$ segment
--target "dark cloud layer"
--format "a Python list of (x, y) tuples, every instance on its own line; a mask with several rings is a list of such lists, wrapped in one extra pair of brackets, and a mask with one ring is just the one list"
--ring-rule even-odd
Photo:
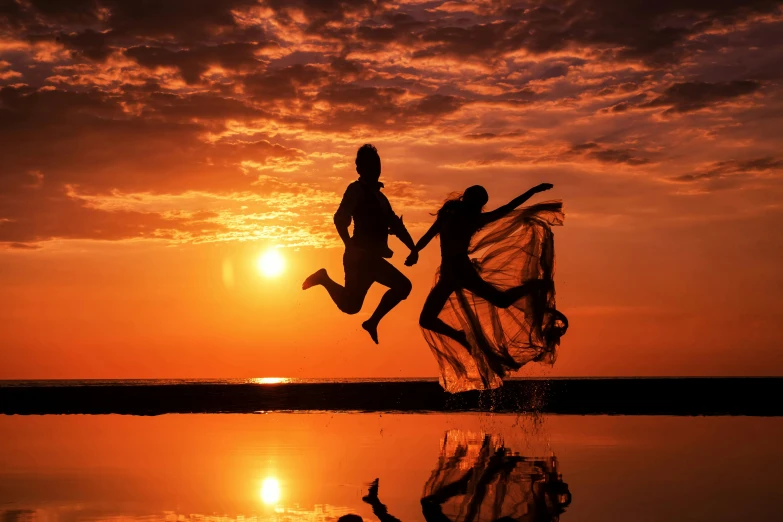
[(689, 112), (701, 109), (750, 94), (760, 89), (761, 85), (758, 81), (744, 80), (720, 83), (692, 82), (677, 83), (667, 88), (662, 95), (647, 103), (640, 106), (645, 107), (668, 107), (667, 113), (675, 112), (680, 113)]
[(185, 50), (174, 51), (160, 47), (141, 46), (128, 48), (124, 53), (141, 65), (148, 68), (165, 67), (176, 67), (180, 72), (184, 80), (190, 84), (198, 83), (203, 75), (211, 65), (218, 65), (226, 69), (237, 70), (254, 66), (262, 66), (261, 62), (256, 58), (255, 53), (264, 46), (260, 44), (250, 43), (228, 43), (214, 46), (197, 47)]
[(92, 29), (87, 29), (81, 32), (63, 33), (56, 37), (56, 40), (60, 42), (74, 53), (74, 58), (82, 57), (92, 60), (101, 61), (105, 60), (113, 51), (109, 45), (109, 41), (111, 37), (111, 32), (99, 32)]
[[(686, 184), (777, 172), (781, 168), (762, 122), (735, 141), (749, 149), (718, 147), (716, 136), (749, 128), (747, 111), (760, 108), (759, 121), (778, 121), (781, 107), (778, 57), (783, 55), (781, 2), (764, 0), (707, 2), (696, 0), (652, 2), (595, 0), (504, 2), (425, 2), (400, 5), (373, 0), (221, 0), (9, 0), (0, 4), (0, 242), (22, 248), (53, 238), (109, 239), (194, 237), (247, 232), (236, 228), (238, 204), (215, 213), (179, 212), (178, 201), (196, 192), (222, 202), (240, 193), (246, 200), (277, 193), (276, 208), (245, 205), (243, 211), (283, 228), (275, 216), (291, 211), (293, 197), (309, 197), (316, 206), (331, 198), (334, 188), (325, 189), (311, 180), (328, 168), (325, 180), (349, 173), (354, 144), (382, 137), (402, 156), (415, 149), (419, 181), (425, 186), (443, 164), (489, 166), (567, 164), (641, 171)], [(687, 165), (666, 164), (679, 140), (707, 138), (686, 152), (699, 155)], [(311, 222), (311, 230), (322, 230), (323, 222)]]
[(686, 174), (671, 178), (675, 181), (688, 183), (709, 181), (746, 176), (751, 176), (765, 174), (783, 170), (783, 159), (778, 159), (771, 157), (762, 157), (753, 159), (740, 161), (734, 160), (718, 162), (714, 163), (707, 168), (699, 172)]
[(574, 145), (571, 149), (561, 156), (561, 159), (571, 160), (576, 157), (597, 161), (610, 164), (625, 164), (633, 166), (643, 165), (651, 162), (650, 159), (642, 156), (635, 149), (629, 148), (612, 148), (606, 147), (594, 142), (581, 143), (583, 144)]

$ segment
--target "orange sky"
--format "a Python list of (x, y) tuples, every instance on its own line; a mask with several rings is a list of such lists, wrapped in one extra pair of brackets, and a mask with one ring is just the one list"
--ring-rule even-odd
[[(779, 375), (783, 370), (782, 290), (783, 160), (779, 128), (783, 122), (783, 15), (779, 2), (623, 2), (592, 0), (541, 3), (409, 2), (394, 4), (334, 0), (329, 9), (310, 1), (167, 2), (143, 7), (129, 0), (72, 0), (53, 3), (33, 0), (0, 7), (0, 378), (315, 377), (435, 376), (437, 368), (415, 322), (439, 260), (435, 243), (407, 273), (414, 284), (413, 295), (380, 324), (381, 346), (374, 346), (359, 327), (382, 294), (374, 288), (360, 316), (342, 316), (320, 288), (301, 292), (301, 279), (322, 265), (340, 279), (340, 242), (330, 221), (343, 190), (355, 177), (352, 159), (359, 144), (372, 141), (381, 153), (386, 194), (416, 237), (424, 232), (440, 202), (451, 192), (479, 182), (489, 189), (491, 209), (541, 181), (556, 185), (546, 196), (565, 201), (566, 223), (556, 231), (558, 306), (571, 320), (555, 367), (526, 369), (526, 373), (558, 375)], [(288, 264), (281, 278), (264, 279), (253, 266), (259, 253), (278, 245)], [(406, 249), (393, 239), (394, 263), (401, 268)]]

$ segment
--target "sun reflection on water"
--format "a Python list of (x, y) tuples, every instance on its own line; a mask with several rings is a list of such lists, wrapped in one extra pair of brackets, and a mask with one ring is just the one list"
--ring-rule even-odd
[(278, 384), (289, 383), (293, 380), (289, 378), (277, 377), (264, 377), (262, 378), (255, 378), (249, 379), (249, 382), (255, 384)]

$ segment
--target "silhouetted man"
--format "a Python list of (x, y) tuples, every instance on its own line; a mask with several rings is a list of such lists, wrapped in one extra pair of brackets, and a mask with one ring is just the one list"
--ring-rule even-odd
[[(336, 228), (345, 245), (343, 261), (345, 273), (345, 286), (340, 285), (331, 279), (323, 267), (308, 277), (302, 285), (303, 290), (318, 284), (324, 286), (339, 309), (348, 314), (356, 314), (361, 310), (364, 299), (372, 284), (377, 282), (389, 288), (372, 315), (362, 326), (370, 335), (374, 342), (378, 343), (377, 328), (380, 321), (390, 310), (410, 294), (411, 284), (407, 277), (387, 261), (393, 254), (388, 245), (388, 234), (396, 235), (412, 252), (415, 245), (401, 218), (396, 216), (388, 200), (381, 191), (383, 184), (379, 182), (381, 171), (381, 160), (375, 147), (366, 143), (357, 152), (355, 163), (359, 179), (349, 185), (334, 218)], [(348, 232), (352, 219), (354, 224), (353, 237)]]

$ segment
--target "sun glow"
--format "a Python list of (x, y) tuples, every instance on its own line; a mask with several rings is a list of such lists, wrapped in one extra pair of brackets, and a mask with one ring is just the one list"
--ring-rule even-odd
[(279, 481), (275, 478), (268, 477), (264, 480), (261, 487), (260, 495), (264, 504), (271, 505), (277, 504), (279, 502), (281, 494)]
[(291, 379), (282, 377), (264, 377), (260, 378), (253, 378), (248, 381), (255, 384), (278, 384), (287, 383), (291, 382)]
[(257, 263), (257, 268), (261, 274), (267, 277), (277, 277), (285, 270), (285, 260), (277, 248), (271, 248), (259, 256)]

